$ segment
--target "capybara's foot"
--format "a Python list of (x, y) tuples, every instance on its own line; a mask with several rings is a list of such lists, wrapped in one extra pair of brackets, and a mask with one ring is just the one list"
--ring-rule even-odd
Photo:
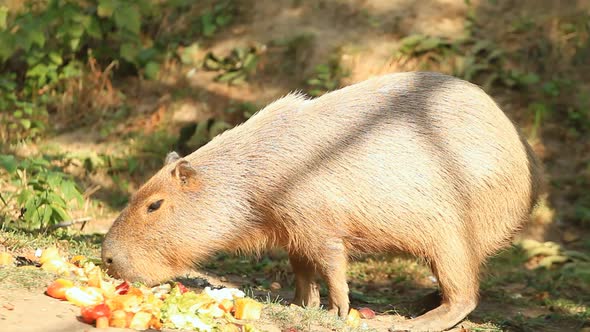
[(292, 303), (299, 306), (306, 307), (319, 307), (320, 301), (319, 287), (315, 279), (316, 276), (315, 265), (306, 258), (298, 255), (292, 254), (290, 257), (291, 266), (295, 275), (295, 295)]
[(419, 317), (394, 324), (389, 330), (390, 332), (399, 331), (444, 331), (453, 327), (466, 317), (470, 312), (474, 310), (476, 306), (476, 302), (470, 302), (468, 303), (444, 304), (434, 309)]
[(295, 297), (291, 303), (303, 307), (319, 307), (320, 303), (320, 299), (319, 288), (316, 282), (311, 282), (306, 284), (298, 286), (295, 292)]
[(442, 302), (442, 295), (438, 289), (429, 293), (424, 296), (409, 304), (409, 308), (413, 313), (414, 311), (417, 315), (421, 315), (440, 306)]

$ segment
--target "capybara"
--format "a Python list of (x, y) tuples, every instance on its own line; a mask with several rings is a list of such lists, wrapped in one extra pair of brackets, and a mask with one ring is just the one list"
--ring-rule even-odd
[(476, 85), (439, 73), (411, 72), (380, 76), (310, 99), (300, 94), (290, 94), (268, 105), (244, 123), (219, 135), (203, 147), (183, 158), (174, 153), (168, 155), (164, 167), (134, 194), (105, 237), (102, 252), (103, 261), (113, 275), (152, 284), (180, 275), (217, 251), (259, 252), (270, 247), (282, 247), (288, 252), (296, 283), (294, 303), (307, 306), (320, 305), (316, 274), (324, 279), (329, 289), (328, 308), (344, 318), (349, 312), (349, 303), (346, 270), (349, 258), (362, 253), (405, 252), (425, 259), (438, 279), (442, 296), (441, 305), (419, 317), (396, 324), (392, 330), (445, 330), (457, 324), (476, 307), (478, 299), (478, 271), (486, 258), (508, 244), (512, 236), (528, 217), (539, 196), (541, 177), (540, 165), (526, 141), (492, 99)]

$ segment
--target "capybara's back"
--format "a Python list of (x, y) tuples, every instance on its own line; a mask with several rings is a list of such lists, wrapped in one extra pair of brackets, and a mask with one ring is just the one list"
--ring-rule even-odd
[[(426, 258), (438, 278), (443, 296), (441, 306), (415, 319), (396, 325), (394, 329), (439, 330), (452, 327), (476, 307), (479, 267), (485, 259), (507, 243), (518, 228), (528, 217), (539, 193), (540, 167), (530, 148), (511, 122), (488, 95), (475, 85), (449, 76), (433, 73), (402, 73), (377, 77), (310, 100), (300, 95), (289, 95), (268, 106), (242, 125), (224, 133), (202, 148), (179, 161), (174, 160), (149, 182), (155, 187), (184, 163), (193, 168), (200, 192), (190, 197), (175, 211), (192, 226), (182, 233), (183, 240), (174, 243), (187, 245), (199, 255), (181, 260), (194, 261), (215, 250), (226, 249), (257, 250), (266, 246), (280, 246), (288, 250), (296, 277), (295, 304), (318, 305), (319, 297), (314, 277), (316, 272), (325, 278), (329, 288), (329, 307), (344, 316), (348, 313), (348, 290), (345, 277), (347, 258), (353, 254), (402, 251)], [(121, 267), (130, 274), (150, 273)]]

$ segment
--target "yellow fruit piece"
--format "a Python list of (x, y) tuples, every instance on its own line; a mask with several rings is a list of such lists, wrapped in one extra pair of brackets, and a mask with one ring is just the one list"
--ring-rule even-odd
[(112, 315), (109, 324), (111, 327), (122, 328), (126, 328), (128, 325), (127, 313), (125, 311), (121, 310), (116, 310), (112, 312)]
[(219, 304), (219, 308), (221, 308), (224, 312), (229, 313), (231, 312), (234, 306), (234, 302), (232, 300), (224, 299)]
[(83, 265), (83, 263), (87, 260), (86, 256), (82, 255), (76, 255), (70, 259), (70, 263), (75, 264), (79, 266)]
[(116, 286), (113, 284), (109, 282), (102, 280), (101, 279), (100, 288), (105, 298), (111, 298), (115, 296)]
[(126, 294), (124, 295), (117, 295), (111, 298), (107, 299), (106, 304), (113, 310), (121, 310), (128, 311), (132, 309), (136, 308), (143, 302), (143, 297), (132, 294)]
[(263, 305), (255, 300), (247, 298), (241, 298), (235, 300), (235, 306), (234, 304), (235, 314), (235, 318), (242, 320), (255, 320), (260, 319)]
[(55, 274), (66, 275), (70, 273), (70, 266), (67, 262), (60, 258), (56, 258), (56, 259), (47, 260), (42, 264), (41, 269), (45, 271), (55, 273)]
[(139, 330), (145, 330), (149, 328), (149, 324), (151, 319), (152, 319), (152, 314), (150, 313), (140, 311), (136, 313), (133, 317), (129, 326), (129, 328)]
[(103, 302), (104, 298), (100, 289), (92, 287), (73, 287), (66, 290), (65, 294), (67, 301), (79, 307), (96, 305)]
[(109, 327), (109, 321), (108, 317), (104, 316), (102, 317), (97, 318), (96, 323), (96, 328), (101, 329), (105, 329)]
[(355, 309), (350, 309), (348, 316), (346, 320), (346, 324), (351, 327), (354, 328), (358, 327), (360, 325), (361, 321), (361, 319), (359, 311)]
[(0, 255), (0, 266), (11, 266), (13, 265), (15, 260), (13, 256), (9, 253), (5, 252), (1, 252)]
[(60, 255), (58, 249), (55, 247), (50, 247), (42, 251), (42, 253), (40, 259), (40, 263), (43, 264), (51, 260), (62, 260), (63, 262), (63, 258)]

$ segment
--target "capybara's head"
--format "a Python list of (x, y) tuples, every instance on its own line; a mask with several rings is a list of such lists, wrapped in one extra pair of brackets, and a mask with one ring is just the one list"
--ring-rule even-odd
[(110, 275), (132, 281), (139, 281), (152, 285), (183, 274), (201, 260), (215, 251), (223, 248), (233, 230), (227, 222), (216, 220), (215, 205), (215, 195), (210, 195), (202, 176), (188, 161), (180, 157), (175, 153), (170, 153), (166, 159), (164, 167), (158, 172), (132, 196), (128, 205), (120, 214), (105, 237), (102, 248), (102, 260)]

